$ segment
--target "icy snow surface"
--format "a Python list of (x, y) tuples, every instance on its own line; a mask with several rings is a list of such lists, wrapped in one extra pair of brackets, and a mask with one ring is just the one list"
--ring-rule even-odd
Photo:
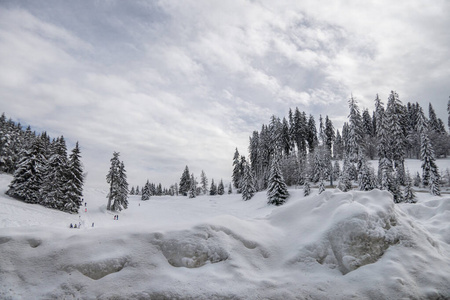
[[(314, 190), (311, 196), (304, 197), (302, 190), (290, 189), (291, 197), (285, 205), (279, 207), (269, 206), (264, 192), (258, 193), (249, 201), (242, 201), (240, 195), (200, 196), (194, 199), (183, 197), (153, 197), (148, 201), (140, 201), (139, 196), (131, 196), (129, 209), (118, 213), (120, 220), (114, 220), (113, 214), (106, 211), (106, 194), (103, 190), (87, 189), (85, 195), (87, 212), (82, 209), (79, 215), (72, 215), (11, 199), (3, 194), (12, 177), (4, 174), (0, 176), (0, 299), (446, 299), (450, 298), (450, 195), (435, 197), (420, 192), (418, 204), (394, 205), (389, 193), (377, 190), (368, 192), (328, 190), (320, 195)], [(81, 229), (69, 229), (69, 223), (82, 223)]]

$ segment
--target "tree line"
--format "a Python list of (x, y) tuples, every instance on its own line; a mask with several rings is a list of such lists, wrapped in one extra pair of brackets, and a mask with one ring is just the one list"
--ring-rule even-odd
[(38, 135), (29, 126), (24, 130), (20, 123), (16, 123), (10, 119), (7, 120), (4, 112), (0, 118), (0, 171), (14, 175), (6, 194), (27, 203), (33, 203), (71, 213), (77, 213), (82, 203), (84, 175), (78, 141), (68, 156), (66, 143), (63, 136), (51, 139), (45, 131)]
[[(233, 158), (233, 169), (232, 180), (234, 188), (243, 195), (244, 200), (248, 200), (254, 191), (271, 190), (277, 176), (277, 168), (282, 175), (282, 181), (288, 185), (300, 185), (304, 187), (305, 194), (309, 194), (310, 183), (318, 184), (320, 193), (325, 189), (325, 181), (329, 181), (332, 186), (335, 180), (341, 190), (347, 191), (352, 188), (352, 182), (357, 182), (360, 191), (378, 188), (390, 191), (394, 196), (394, 202), (415, 201), (411, 184), (428, 188), (433, 195), (440, 195), (441, 176), (435, 163), (436, 157), (446, 157), (450, 147), (450, 140), (444, 124), (437, 116), (430, 102), (428, 109), (428, 119), (424, 113), (422, 107), (417, 103), (402, 104), (397, 93), (391, 90), (385, 107), (378, 95), (374, 99), (374, 110), (371, 115), (368, 109), (361, 111), (356, 100), (352, 95), (348, 101), (349, 109), (348, 122), (345, 122), (341, 130), (335, 129), (329, 117), (319, 117), (318, 127), (313, 116), (301, 111), (297, 108), (289, 110), (288, 116), (281, 119), (272, 115), (269, 125), (263, 124), (260, 131), (254, 131), (249, 138), (248, 159), (236, 149)], [(422, 160), (422, 174), (417, 174), (413, 180), (404, 165), (405, 158), (416, 158)], [(378, 170), (377, 175), (368, 163), (368, 159), (378, 159)], [(450, 99), (448, 105), (450, 127)]]

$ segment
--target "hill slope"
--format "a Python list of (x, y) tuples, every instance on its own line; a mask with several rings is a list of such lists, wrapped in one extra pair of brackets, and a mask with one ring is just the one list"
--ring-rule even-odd
[[(450, 196), (432, 197), (427, 194), (420, 194), (419, 203), (394, 205), (389, 193), (381, 191), (343, 193), (337, 190), (328, 190), (322, 194), (303, 197), (302, 190), (290, 190), (291, 196), (287, 204), (279, 207), (267, 206), (265, 193), (258, 193), (250, 201), (242, 201), (240, 195), (200, 196), (194, 199), (183, 197), (153, 197), (144, 203), (136, 196), (130, 197), (130, 208), (118, 214), (120, 219), (115, 221), (112, 213), (105, 211), (106, 195), (105, 191), (91, 189), (85, 192), (86, 210), (76, 216), (17, 201), (3, 195), (12, 176), (0, 174), (0, 299), (159, 299), (167, 298), (218, 299), (346, 299), (350, 298), (365, 299), (440, 299), (450, 297), (450, 227), (449, 222)], [(80, 229), (69, 229), (69, 223), (83, 223)]]

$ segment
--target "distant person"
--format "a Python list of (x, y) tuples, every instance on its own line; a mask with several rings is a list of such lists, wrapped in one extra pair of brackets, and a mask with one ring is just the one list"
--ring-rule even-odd
[(70, 227), (71, 228), (73, 228), (73, 224), (71, 222)]
[(81, 222), (79, 222), (79, 227), (77, 228), (81, 228)]
[(87, 212), (87, 208), (85, 208), (85, 212)]
[(118, 220), (118, 216), (117, 214), (116, 220)]
[(88, 203), (84, 202), (86, 208), (87, 205), (87, 204)]
[(114, 215), (114, 220), (116, 220), (116, 215)]
[(94, 221), (92, 224), (92, 227), (94, 227)]
[(76, 225), (75, 223), (74, 228), (77, 228), (77, 224)]

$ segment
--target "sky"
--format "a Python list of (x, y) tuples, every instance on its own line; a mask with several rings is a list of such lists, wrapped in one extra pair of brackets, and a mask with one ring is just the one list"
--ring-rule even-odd
[(361, 108), (371, 110), (377, 93), (385, 104), (391, 90), (395, 90), (403, 103), (419, 102), (428, 113), (428, 103), (432, 103), (439, 117), (447, 124), (447, 103), (450, 93), (450, 2), (445, 0), (425, 1), (412, 0), (404, 1), (241, 1), (172, 0), (152, 1), (18, 1), (0, 0), (0, 110), (13, 120), (40, 132), (46, 130), (53, 138), (64, 134), (69, 150), (79, 141), (86, 177), (86, 186), (107, 187), (105, 178), (113, 151), (118, 151), (127, 171), (129, 184), (142, 186), (146, 180), (168, 186), (179, 181), (186, 164), (197, 178), (203, 169), (209, 180), (231, 182), (233, 152), (237, 146), (241, 155), (247, 155), (249, 136), (273, 115), (283, 117), (296, 107), (316, 117), (328, 115), (338, 129), (348, 117), (348, 99), (353, 94)]

